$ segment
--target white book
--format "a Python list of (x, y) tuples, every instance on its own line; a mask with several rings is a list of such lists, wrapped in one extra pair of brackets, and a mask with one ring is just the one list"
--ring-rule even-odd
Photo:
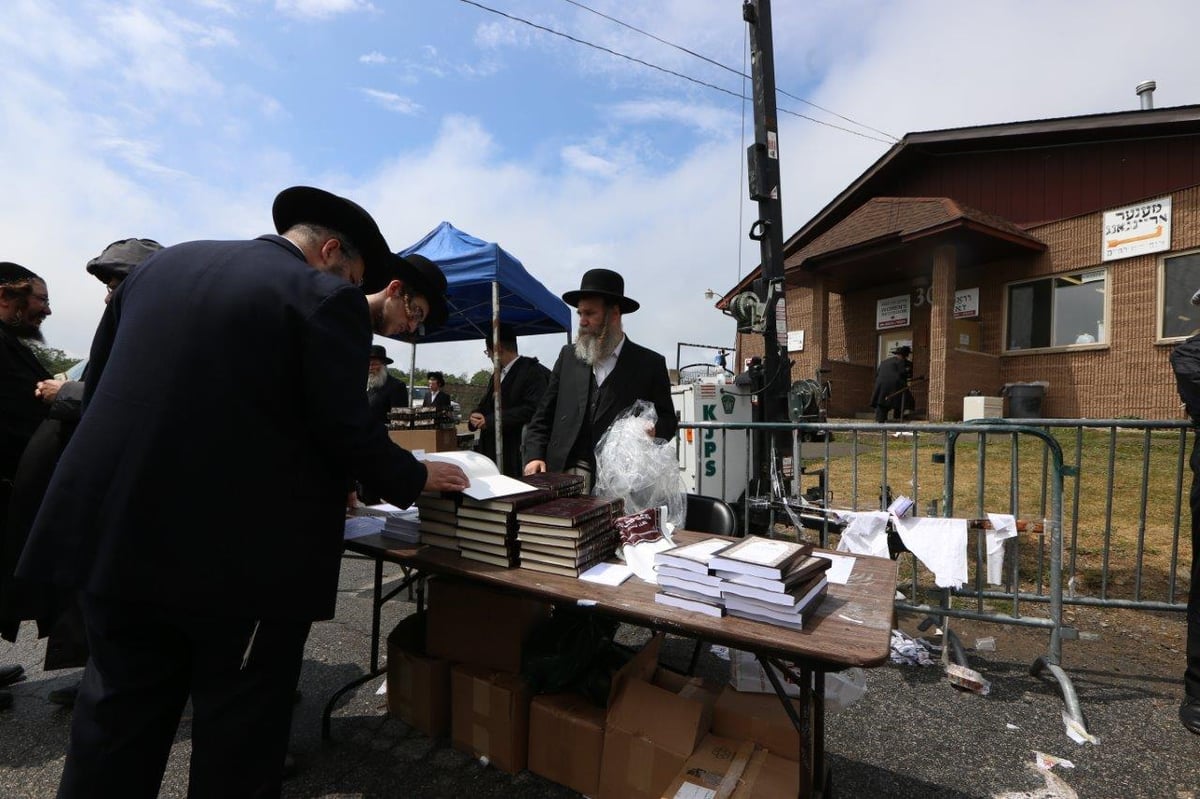
[(813, 598), (827, 587), (829, 581), (823, 576), (803, 594), (796, 595), (766, 590), (752, 586), (742, 585), (732, 581), (728, 581), (721, 586), (722, 594), (727, 597), (735, 596), (748, 600), (765, 607), (796, 613), (802, 612)]
[(729, 616), (737, 617), (781, 627), (799, 630), (803, 630), (803, 615), (792, 616), (784, 615), (780, 618), (771, 615), (752, 612), (732, 607), (726, 609)]
[(746, 574), (775, 579), (782, 579), (796, 561), (808, 554), (813, 549), (810, 544), (753, 536), (749, 536), (738, 543), (712, 557), (708, 563), (709, 568)]
[(704, 584), (710, 586), (719, 586), (723, 582), (722, 578), (714, 575), (701, 573), (668, 565), (660, 565), (655, 567), (656, 573), (661, 576), (670, 577)]
[(718, 602), (721, 598), (721, 587), (713, 586), (659, 574), (658, 576), (658, 584), (662, 590), (679, 589), (687, 591), (691, 594), (710, 597)]
[(447, 462), (459, 466), (470, 480), (470, 484), (462, 493), (474, 499), (484, 500), (537, 490), (535, 486), (501, 474), (494, 461), (476, 452), (463, 450), (421, 454), (419, 460)]
[(734, 595), (725, 595), (724, 603), (727, 607), (766, 616), (770, 618), (793, 621), (801, 618), (819, 605), (819, 601), (826, 591), (826, 587), (822, 586), (806, 603), (795, 608), (788, 608), (769, 603)]
[(720, 606), (700, 601), (687, 599), (662, 593), (655, 593), (655, 599), (656, 603), (696, 612), (715, 617), (720, 617), (724, 615), (724, 609)]
[(698, 542), (675, 547), (655, 553), (654, 565), (669, 565), (673, 567), (703, 574), (708, 573), (710, 559), (717, 553), (732, 546), (732, 542), (727, 539), (721, 539), (713, 538)]

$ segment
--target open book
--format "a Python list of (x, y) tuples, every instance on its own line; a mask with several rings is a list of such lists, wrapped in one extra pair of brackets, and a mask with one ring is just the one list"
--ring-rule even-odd
[(534, 486), (499, 473), (496, 463), (485, 456), (473, 451), (460, 450), (439, 452), (413, 453), (418, 460), (447, 462), (459, 466), (470, 480), (468, 488), (463, 491), (465, 495), (477, 500), (483, 500), (536, 490)]

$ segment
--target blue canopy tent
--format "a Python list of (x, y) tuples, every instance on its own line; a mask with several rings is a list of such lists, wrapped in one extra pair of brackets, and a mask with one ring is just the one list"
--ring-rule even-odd
[[(416, 243), (401, 251), (400, 255), (419, 254), (437, 264), (446, 275), (448, 286), (448, 319), (443, 327), (420, 339), (421, 344), (493, 338), (494, 323), (502, 322), (511, 325), (518, 336), (562, 332), (570, 334), (571, 310), (559, 297), (553, 294), (526, 271), (521, 262), (495, 243), (487, 242), (472, 236), (444, 221)], [(502, 422), (499, 385), (500, 369), (498, 362), (493, 360), (494, 374), (495, 426), (497, 462), (503, 464), (503, 443), (499, 432)], [(415, 371), (415, 349), (414, 345), (410, 375)]]

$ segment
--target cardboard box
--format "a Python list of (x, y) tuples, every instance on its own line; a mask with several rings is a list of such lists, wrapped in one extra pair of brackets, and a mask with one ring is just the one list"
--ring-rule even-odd
[(389, 436), (393, 442), (410, 451), (421, 449), (429, 452), (450, 451), (457, 450), (457, 431), (453, 429), (422, 429), (420, 430), (389, 430)]
[(452, 740), (455, 748), (478, 757), (486, 756), (491, 764), (506, 772), (514, 774), (526, 768), (527, 761), (531, 692), (526, 682), (517, 675), (470, 665), (457, 665), (451, 672)]
[[(730, 648), (729, 652), (730, 658), (730, 684), (738, 691), (744, 692), (767, 693), (774, 696), (774, 688), (760, 662), (754, 654)], [(783, 672), (772, 666), (772, 670), (779, 679), (787, 695), (797, 698), (800, 694), (800, 687), (789, 673)]]
[(550, 606), (541, 602), (498, 592), (473, 583), (445, 578), (434, 578), (428, 582), (428, 622), (425, 651), (430, 655), (458, 663), (466, 663), (511, 673), (520, 673), (523, 645), (535, 627), (549, 616)]
[(529, 771), (587, 796), (595, 796), (599, 788), (600, 770), (604, 739), (606, 711), (593, 705), (581, 695), (570, 693), (540, 695), (533, 699), (530, 710), (528, 760)]
[(657, 669), (657, 659), (661, 636), (655, 636), (638, 655), (614, 677), (607, 718), (598, 799), (657, 799), (674, 778), (710, 727), (715, 694), (698, 679), (682, 677)]
[(422, 613), (405, 617), (387, 637), (387, 704), (389, 714), (402, 720), (431, 737), (440, 737), (450, 730), (450, 662), (425, 655), (426, 614)]
[[(742, 693), (727, 685), (717, 699), (713, 714), (712, 732), (716, 735), (737, 740), (751, 741), (779, 756), (795, 761), (800, 757), (800, 736), (776, 694)], [(800, 713), (800, 703), (790, 699), (796, 710)]]
[[(679, 796), (686, 797), (729, 797), (739, 784), (755, 750), (754, 743), (725, 738), (710, 734), (706, 736), (685, 763), (669, 786), (660, 795), (661, 799), (675, 799)], [(760, 794), (764, 796), (784, 796), (784, 794)]]
[(1004, 417), (1004, 398), (987, 396), (968, 396), (963, 398), (963, 420), (967, 421), (975, 419), (1000, 418)]
[(730, 799), (753, 799), (757, 797), (788, 797), (801, 796), (798, 763), (778, 756), (761, 748), (755, 750), (736, 789), (731, 794)]

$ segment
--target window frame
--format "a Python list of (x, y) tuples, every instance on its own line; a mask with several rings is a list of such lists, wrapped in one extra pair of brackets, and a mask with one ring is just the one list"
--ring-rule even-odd
[[(1185, 250), (1161, 253), (1157, 259), (1155, 317), (1155, 344), (1175, 344), (1185, 340), (1193, 334), (1174, 336), (1165, 336), (1164, 331), (1164, 317), (1166, 302), (1166, 262), (1172, 259), (1190, 256), (1200, 256), (1200, 248), (1193, 248)], [(1196, 326), (1200, 331), (1200, 323)], [(1196, 288), (1200, 288), (1199, 282)]]
[[(1033, 354), (1072, 352), (1087, 350), (1105, 349), (1110, 347), (1112, 334), (1111, 321), (1111, 283), (1112, 271), (1111, 266), (1107, 263), (1075, 268), (1050, 274), (1024, 278), (1009, 281), (1004, 284), (1002, 309), (1003, 319), (1001, 356), (1019, 356)], [(1050, 327), (1052, 336), (1054, 323), (1053, 282), (1066, 276), (1080, 275), (1101, 270), (1104, 274), (1103, 320), (1105, 332), (1105, 340), (1089, 343), (1077, 343), (1052, 345), (1022, 349), (1011, 349), (1009, 345), (1009, 312), (1012, 287), (1040, 282), (1051, 282), (1051, 314)]]

